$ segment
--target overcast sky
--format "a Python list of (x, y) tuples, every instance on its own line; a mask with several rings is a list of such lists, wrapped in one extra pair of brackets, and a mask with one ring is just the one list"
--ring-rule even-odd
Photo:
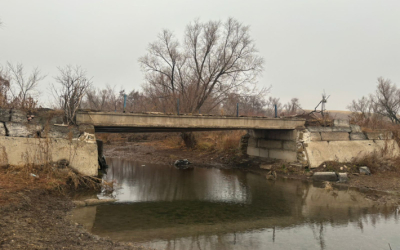
[(7, 61), (15, 63), (22, 62), (28, 70), (36, 66), (49, 76), (41, 83), (42, 100), (49, 99), (48, 85), (57, 73), (57, 66), (72, 64), (81, 65), (92, 76), (97, 87), (104, 87), (108, 84), (120, 86), (128, 90), (139, 89), (143, 82), (143, 77), (137, 59), (145, 54), (148, 43), (154, 41), (158, 33), (164, 28), (172, 30), (180, 38), (187, 23), (199, 18), (204, 21), (211, 20), (224, 20), (229, 17), (233, 17), (251, 27), (251, 34), (261, 55), (265, 60), (265, 70), (258, 83), (263, 86), (272, 86), (270, 94), (286, 102), (293, 97), (298, 97), (303, 107), (311, 109), (319, 102), (322, 90), (331, 95), (327, 105), (328, 109), (345, 110), (347, 105), (353, 100), (374, 91), (377, 77), (383, 76), (400, 85), (400, 0), (394, 0), (262, 0), (223, 0), (120, 0), (116, 1), (94, 0), (0, 0), (0, 18), (4, 25), (0, 29), (0, 64), (4, 66)]

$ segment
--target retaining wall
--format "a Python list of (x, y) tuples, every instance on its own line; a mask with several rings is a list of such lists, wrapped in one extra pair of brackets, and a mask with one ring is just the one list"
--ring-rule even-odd
[(392, 138), (392, 133), (384, 130), (363, 133), (360, 127), (356, 125), (350, 125), (348, 121), (344, 120), (335, 120), (332, 127), (306, 127), (289, 130), (250, 130), (247, 142), (247, 154), (253, 157), (257, 157), (283, 160), (306, 167), (315, 168), (326, 161), (350, 162), (357, 157), (383, 150), (388, 154), (394, 156), (400, 156), (400, 151), (399, 146)]
[(62, 160), (67, 160), (70, 167), (85, 175), (96, 176), (99, 167), (98, 162), (98, 153), (96, 141), (94, 134), (94, 127), (90, 125), (72, 126), (63, 126), (63, 114), (52, 110), (44, 109), (40, 109), (30, 113), (18, 110), (0, 109), (0, 166), (8, 165), (23, 166), (27, 164), (36, 164), (38, 165), (55, 162)]

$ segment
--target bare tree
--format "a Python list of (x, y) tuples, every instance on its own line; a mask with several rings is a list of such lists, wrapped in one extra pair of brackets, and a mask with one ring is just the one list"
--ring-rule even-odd
[(155, 97), (162, 96), (164, 103), (174, 106), (176, 99), (180, 99), (182, 111), (192, 113), (197, 112), (207, 104), (209, 110), (219, 106), (231, 94), (245, 92), (253, 88), (256, 78), (263, 68), (263, 60), (258, 54), (254, 42), (250, 37), (249, 27), (232, 18), (230, 18), (224, 22), (217, 21), (201, 22), (197, 20), (189, 24), (186, 28), (183, 42), (179, 43), (171, 31), (165, 30), (159, 35), (157, 41), (149, 45), (148, 54), (140, 58), (139, 62), (145, 74), (146, 80), (145, 89)]
[(1, 67), (0, 68), (0, 107), (8, 107), (9, 103), (10, 82), (9, 79), (8, 75), (7, 75), (5, 70)]
[(292, 98), (288, 103), (284, 105), (284, 109), (286, 114), (289, 115), (294, 115), (298, 113), (298, 112), (301, 108), (301, 106), (298, 98)]
[(395, 84), (392, 83), (389, 79), (385, 79), (379, 76), (378, 81), (378, 85), (375, 94), (370, 96), (370, 100), (374, 107), (374, 111), (379, 114), (383, 116), (387, 117), (394, 123), (398, 124), (400, 121), (398, 117), (398, 113), (400, 109), (400, 91)]
[(75, 123), (75, 116), (76, 112), (80, 106), (82, 100), (92, 83), (92, 79), (86, 76), (86, 71), (79, 66), (74, 66), (68, 65), (63, 68), (59, 67), (59, 76), (55, 77), (55, 79), (59, 86), (53, 84), (52, 88), (53, 94), (59, 107), (63, 110), (67, 124)]
[(36, 89), (40, 81), (44, 79), (46, 76), (41, 74), (38, 68), (34, 68), (30, 74), (30, 75), (26, 76), (25, 72), (24, 67), (20, 62), (14, 65), (7, 61), (7, 69), (9, 78), (10, 90), (12, 97), (12, 102), (14, 107), (22, 108), (22, 109), (26, 108), (30, 108), (30, 103), (35, 102), (33, 101), (37, 95)]

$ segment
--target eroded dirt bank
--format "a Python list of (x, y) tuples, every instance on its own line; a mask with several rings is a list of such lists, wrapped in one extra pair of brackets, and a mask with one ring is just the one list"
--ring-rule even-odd
[(66, 196), (54, 191), (50, 192), (45, 190), (40, 187), (43, 179), (32, 178), (24, 181), (7, 173), (4, 169), (0, 169), (0, 249), (145, 249), (130, 243), (122, 243), (116, 242), (90, 234), (80, 225), (73, 222), (68, 218), (67, 214), (73, 207), (71, 200)]

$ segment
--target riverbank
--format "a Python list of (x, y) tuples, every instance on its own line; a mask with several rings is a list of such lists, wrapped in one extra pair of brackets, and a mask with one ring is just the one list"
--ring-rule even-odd
[[(349, 181), (346, 183), (333, 183), (334, 186), (356, 188), (365, 194), (367, 198), (383, 204), (400, 205), (400, 172), (396, 171), (387, 171), (377, 172), (371, 175), (359, 175), (357, 166), (349, 164), (342, 164), (334, 162), (328, 162), (318, 168), (309, 171), (299, 166), (291, 165), (281, 161), (270, 162), (262, 161), (252, 158), (243, 157), (217, 150), (211, 151), (207, 151), (196, 149), (189, 149), (182, 146), (175, 147), (171, 146), (163, 140), (147, 140), (149, 141), (123, 142), (113, 143), (105, 145), (104, 152), (106, 157), (114, 157), (133, 160), (143, 162), (172, 165), (177, 159), (188, 159), (194, 167), (237, 168), (246, 171), (268, 176), (273, 172), (276, 172), (279, 178), (302, 179), (300, 180), (312, 181), (312, 176), (313, 172), (333, 171), (338, 172), (348, 172)], [(267, 169), (261, 169), (260, 164), (267, 165)]]
[[(68, 195), (59, 191), (46, 188), (54, 184), (46, 182), (51, 179), (45, 177), (45, 173), (37, 173), (29, 178), (21, 178), (23, 173), (16, 171), (11, 173), (4, 168), (0, 168), (0, 249), (130, 249), (134, 250), (141, 249), (146, 249), (131, 243), (121, 243), (113, 241), (108, 238), (103, 238), (90, 234), (80, 225), (71, 221), (68, 214), (74, 206)], [(68, 186), (63, 186), (64, 191), (68, 191)]]

